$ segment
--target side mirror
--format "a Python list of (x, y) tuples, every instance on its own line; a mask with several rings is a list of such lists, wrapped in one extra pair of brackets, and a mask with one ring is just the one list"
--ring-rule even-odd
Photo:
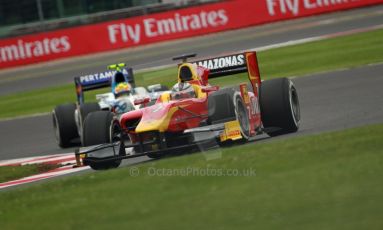
[(219, 90), (219, 87), (217, 86), (211, 86), (209, 87), (205, 87), (201, 89), (203, 93), (207, 93), (214, 92)]
[(134, 105), (137, 105), (144, 104), (144, 105), (150, 102), (150, 98), (149, 97), (145, 97), (143, 98), (139, 98), (134, 100)]

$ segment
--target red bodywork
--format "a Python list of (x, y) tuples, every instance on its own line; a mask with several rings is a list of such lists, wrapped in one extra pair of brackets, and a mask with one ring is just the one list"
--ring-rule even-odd
[[(191, 85), (200, 90), (204, 96), (193, 98), (188, 98), (164, 100), (165, 96), (160, 96), (154, 105), (137, 110), (125, 113), (120, 118), (120, 125), (130, 137), (133, 143), (138, 141), (137, 134), (153, 131), (177, 133), (182, 133), (184, 130), (199, 127), (205, 123), (208, 117), (208, 98), (212, 91), (209, 91), (213, 88), (208, 84), (209, 69), (199, 66), (194, 66), (194, 70), (195, 75), (192, 80), (188, 81)], [(257, 130), (261, 125), (261, 117), (259, 105), (258, 89), (261, 83), (256, 54), (255, 52), (244, 53), (249, 80), (253, 90), (249, 93), (246, 83), (240, 85), (240, 94), (248, 112), (250, 127), (250, 131), (249, 136), (254, 136)], [(192, 64), (187, 65), (192, 66)]]

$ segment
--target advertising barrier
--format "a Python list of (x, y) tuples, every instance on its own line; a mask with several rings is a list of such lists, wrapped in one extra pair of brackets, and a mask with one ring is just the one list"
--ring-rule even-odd
[(233, 0), (219, 3), (205, 5), (160, 13), (101, 23), (58, 30), (50, 32), (35, 34), (0, 40), (0, 69), (10, 67), (53, 60), (62, 58), (132, 47), (152, 43), (196, 36), (210, 33), (241, 28), (255, 25), (307, 16), (383, 3), (383, 0)]

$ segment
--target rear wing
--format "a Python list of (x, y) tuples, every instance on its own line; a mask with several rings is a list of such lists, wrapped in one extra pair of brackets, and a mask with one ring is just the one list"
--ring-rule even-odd
[[(78, 76), (74, 78), (75, 86), (76, 88), (77, 100), (79, 104), (83, 104), (84, 102), (84, 92), (87, 91), (103, 88), (110, 87), (113, 76), (115, 75), (117, 71), (115, 70), (109, 70), (107, 71), (88, 75)], [(127, 77), (128, 81), (132, 86), (134, 89), (135, 85), (135, 82), (132, 68), (124, 68), (123, 70), (122, 68), (122, 73)]]
[(248, 77), (252, 85), (254, 92), (257, 91), (257, 85), (260, 86), (261, 80), (259, 68), (258, 63), (257, 54), (254, 50), (254, 52), (246, 52), (228, 55), (206, 59), (194, 61), (192, 63), (206, 68), (210, 70), (209, 77), (210, 78), (220, 77), (230, 75), (248, 72)]

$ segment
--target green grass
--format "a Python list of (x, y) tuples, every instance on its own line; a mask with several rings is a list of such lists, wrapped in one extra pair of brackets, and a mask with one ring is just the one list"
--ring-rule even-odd
[[(370, 63), (383, 62), (383, 43), (380, 41), (383, 36), (383, 30), (376, 30), (378, 31), (369, 32), (304, 44), (265, 51), (259, 53), (259, 60), (262, 78), (267, 79), (278, 77), (293, 76), (301, 76), (312, 73), (326, 71), (335, 70), (340, 68), (361, 66)], [(0, 108), (7, 108), (0, 111), (0, 118), (6, 118), (37, 113), (50, 112), (55, 105), (67, 102), (72, 102), (76, 101), (74, 85), (66, 85), (57, 87), (16, 94), (4, 96), (0, 96)], [(147, 85), (160, 83), (171, 86), (176, 82), (176, 67), (155, 71), (136, 74), (137, 85)], [(247, 81), (245, 73), (240, 75), (225, 77), (211, 80), (211, 84), (217, 84), (223, 86), (236, 84), (240, 82)], [(87, 99), (94, 99), (94, 95), (100, 91), (87, 93)]]
[(33, 175), (40, 173), (46, 172), (53, 169), (57, 168), (59, 166), (54, 165), (40, 164), (33, 164), (35, 165), (15, 166), (8, 166), (0, 167), (0, 183), (1, 183)]
[[(221, 158), (209, 161), (205, 160), (212, 152), (202, 154), (198, 153), (180, 157), (175, 157), (123, 168), (68, 177), (7, 191), (0, 192), (0, 221), (2, 229), (51, 229), (53, 225), (55, 229), (282, 229), (382, 229), (383, 221), (381, 217), (383, 200), (383, 168), (383, 125), (375, 125), (343, 131), (255, 144), (244, 145), (223, 149)], [(152, 176), (153, 168), (159, 170), (218, 169), (223, 170), (234, 169), (239, 171), (253, 169), (257, 176)], [(131, 171), (136, 168), (140, 174), (134, 177)]]

